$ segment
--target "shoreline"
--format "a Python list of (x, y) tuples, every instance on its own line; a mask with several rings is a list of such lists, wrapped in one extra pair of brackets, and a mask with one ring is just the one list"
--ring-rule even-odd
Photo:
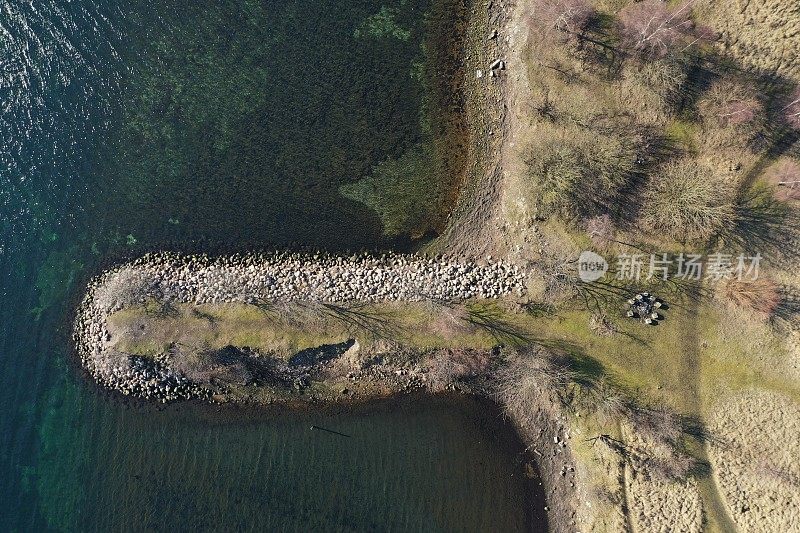
[[(504, 197), (519, 186), (506, 172), (519, 166), (511, 138), (520, 127), (518, 117), (519, 94), (524, 92), (527, 74), (521, 56), (525, 49), (529, 33), (526, 24), (529, 14), (524, 5), (513, 0), (477, 1), (471, 3), (468, 33), (466, 37), (465, 89), (469, 152), (466, 165), (466, 176), (458, 193), (458, 201), (448, 217), (447, 229), (429, 249), (466, 258), (477, 258), (491, 254), (516, 263), (527, 264), (527, 260), (511, 242), (519, 242), (518, 236), (509, 237), (510, 230), (503, 224)], [(582, 531), (585, 524), (591, 524), (592, 520), (583, 513), (594, 511), (581, 504), (591, 502), (586, 472), (582, 472), (569, 439), (580, 432), (569, 420), (570, 416), (559, 403), (542, 396), (536, 405), (530, 406), (539, 427), (524, 427), (520, 418), (503, 405), (504, 412), (526, 446), (534, 452), (545, 495), (549, 531)], [(494, 76), (489, 76), (490, 65), (500, 58), (507, 65)], [(477, 78), (479, 68), (484, 75)]]
[[(142, 315), (173, 313), (176, 305), (203, 305), (234, 304), (267, 312), (272, 311), (271, 305), (288, 305), (292, 302), (327, 306), (312, 312), (341, 314), (346, 322), (382, 326), (379, 322), (340, 307), (340, 302), (383, 302), (464, 301), (476, 298), (496, 299), (513, 293), (524, 295), (524, 278), (518, 267), (499, 262), (480, 265), (473, 263), (457, 263), (399, 254), (341, 256), (276, 253), (214, 258), (171, 254), (149, 255), (105, 272), (89, 282), (87, 292), (76, 315), (73, 338), (83, 365), (96, 380), (127, 395), (132, 394), (163, 401), (211, 397), (209, 390), (200, 388), (162, 360), (147, 358), (117, 346), (108, 317), (127, 308), (138, 308), (151, 303), (161, 307), (152, 312), (142, 311)], [(394, 370), (404, 389), (419, 373), (389, 366), (388, 371)], [(144, 337), (145, 323), (137, 323), (135, 330), (121, 337)]]

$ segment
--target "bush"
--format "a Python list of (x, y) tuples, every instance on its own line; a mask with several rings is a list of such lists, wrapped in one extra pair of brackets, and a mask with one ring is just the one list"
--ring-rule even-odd
[(700, 101), (699, 106), (700, 115), (704, 122), (718, 125), (719, 127), (753, 130), (764, 123), (764, 107), (758, 97), (757, 91), (751, 87), (729, 80), (721, 80), (713, 85)]
[(734, 278), (723, 280), (718, 286), (718, 296), (723, 300), (737, 307), (769, 317), (774, 313), (781, 301), (779, 289), (775, 283), (767, 279), (743, 280)]
[(586, 232), (590, 238), (593, 245), (599, 248), (606, 248), (614, 241), (616, 234), (616, 228), (614, 222), (608, 214), (603, 214), (591, 218), (586, 221)]
[(538, 204), (546, 214), (555, 213), (567, 219), (592, 217), (606, 211), (608, 206), (614, 203), (633, 172), (636, 159), (636, 143), (612, 135), (599, 135), (587, 129), (571, 132), (563, 132), (543, 141), (533, 148), (535, 154), (529, 161), (529, 169), (537, 186)]
[(777, 187), (775, 195), (778, 200), (800, 200), (800, 164), (796, 160), (788, 159), (780, 160), (768, 173), (769, 182)]
[(734, 215), (732, 199), (733, 191), (729, 184), (716, 177), (708, 166), (693, 160), (682, 160), (667, 165), (653, 180), (645, 194), (641, 219), (646, 231), (665, 234), (674, 239), (684, 242), (704, 240), (717, 233), (731, 223)]
[(673, 58), (664, 58), (640, 64), (632, 64), (625, 71), (624, 77), (632, 87), (643, 87), (653, 94), (662, 110), (666, 110), (677, 107), (680, 102), (687, 79), (687, 71), (685, 63)]
[(537, 415), (540, 408), (555, 404), (561, 405), (564, 392), (573, 379), (573, 372), (565, 365), (560, 364), (547, 354), (539, 350), (533, 349), (521, 353), (500, 370), (497, 376), (498, 398), (508, 413), (515, 417), (522, 427), (534, 427), (538, 425)]
[(787, 105), (782, 109), (785, 120), (789, 126), (795, 129), (800, 129), (800, 85), (798, 85), (789, 96)]
[(484, 350), (460, 349), (440, 350), (432, 360), (429, 370), (429, 383), (432, 391), (443, 391), (450, 385), (459, 380), (474, 378), (484, 373), (489, 369), (491, 362), (490, 353)]
[(599, 336), (612, 336), (617, 332), (616, 327), (605, 315), (594, 314), (590, 317), (589, 324), (589, 328), (591, 332)]

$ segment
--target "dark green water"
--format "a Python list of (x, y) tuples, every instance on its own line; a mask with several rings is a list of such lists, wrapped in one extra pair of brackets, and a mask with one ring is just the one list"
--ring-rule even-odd
[[(0, 273), (0, 527), (3, 531), (182, 530), (433, 530), (522, 530), (528, 523), (530, 485), (521, 475), (519, 445), (484, 407), (423, 399), (339, 414), (261, 414), (199, 410), (186, 405), (162, 410), (126, 405), (99, 392), (70, 363), (69, 317), (85, 279), (111, 260), (153, 248), (266, 247), (295, 243), (335, 249), (384, 246), (399, 242), (384, 236), (423, 231), (436, 215), (446, 168), (434, 147), (441, 128), (433, 119), (426, 61), (438, 41), (433, 30), (448, 25), (427, 23), (425, 0), (349, 1), (215, 1), (118, 2), (46, 0), (0, 2)], [(339, 192), (371, 190), (372, 206), (406, 205), (399, 222)], [(346, 438), (310, 431), (311, 423), (352, 435)]]

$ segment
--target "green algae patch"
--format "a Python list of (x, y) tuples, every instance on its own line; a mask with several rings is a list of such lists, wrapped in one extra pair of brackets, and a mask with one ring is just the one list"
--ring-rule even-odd
[[(200, 239), (222, 242), (279, 244), (299, 241), (332, 249), (355, 248), (387, 242), (389, 236), (419, 235), (443, 224), (449, 204), (440, 199), (449, 195), (458, 174), (427, 163), (430, 154), (452, 161), (449, 121), (460, 107), (452, 80), (463, 74), (442, 50), (456, 57), (458, 14), (427, 0), (393, 0), (377, 6), (366, 2), (320, 4), (311, 0), (270, 6), (232, 1), (191, 4), (179, 12), (168, 5), (153, 6), (148, 23), (161, 30), (155, 38), (132, 40), (128, 49), (122, 51), (131, 66), (121, 81), (121, 106), (108, 142), (102, 148), (100, 173), (114, 176), (113, 185), (100, 192), (96, 217), (117, 221), (119, 233), (147, 243), (165, 232), (175, 240)], [(404, 197), (412, 189), (415, 201), (399, 202), (414, 214), (387, 225), (385, 204), (359, 195), (357, 200), (341, 195), (341, 188), (370, 178), (378, 189), (371, 197)], [(385, 169), (393, 164), (406, 170)]]
[(399, 9), (385, 6), (383, 6), (379, 12), (369, 17), (355, 30), (354, 35), (357, 38), (367, 37), (378, 38), (394, 38), (403, 41), (407, 41), (411, 36), (411, 31), (401, 26), (397, 19), (399, 15)]

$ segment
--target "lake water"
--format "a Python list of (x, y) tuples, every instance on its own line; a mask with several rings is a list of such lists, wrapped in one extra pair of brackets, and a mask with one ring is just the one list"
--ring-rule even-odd
[[(520, 445), (499, 423), (495, 411), (468, 403), (427, 399), (387, 403), (354, 412), (290, 414), (217, 411), (178, 405), (163, 410), (123, 404), (86, 382), (71, 362), (69, 318), (83, 283), (104, 264), (154, 248), (201, 249), (306, 245), (338, 249), (406, 245), (409, 236), (436, 230), (452, 160), (432, 148), (446, 127), (437, 120), (426, 59), (439, 41), (432, 28), (450, 30), (446, 19), (426, 24), (431, 7), (424, 0), (160, 1), (105, 2), (84, 0), (7, 1), (0, 4), (0, 346), (0, 526), (3, 531), (170, 530), (521, 530), (531, 526), (531, 482), (522, 476)], [(392, 205), (415, 205), (401, 221), (384, 209), (386, 195), (400, 195)], [(314, 424), (348, 434), (344, 437), (309, 429)], [(458, 1), (435, 12), (458, 14)], [(426, 201), (413, 200), (427, 186)]]

